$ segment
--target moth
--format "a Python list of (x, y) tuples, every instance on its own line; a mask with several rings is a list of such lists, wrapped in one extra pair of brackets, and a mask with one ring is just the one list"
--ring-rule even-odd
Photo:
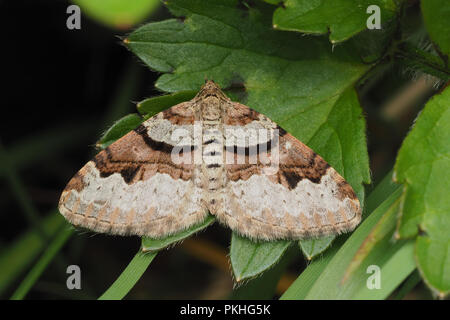
[(160, 238), (179, 232), (201, 222), (210, 214), (214, 215), (219, 221), (241, 235), (257, 240), (304, 239), (352, 231), (361, 221), (361, 209), (359, 201), (351, 186), (320, 156), (268, 118), (244, 105), (230, 100), (213, 81), (207, 81), (192, 100), (178, 104), (150, 118), (99, 153), (72, 178), (62, 193), (59, 203), (59, 210), (70, 223), (96, 232), (123, 235), (132, 235)]

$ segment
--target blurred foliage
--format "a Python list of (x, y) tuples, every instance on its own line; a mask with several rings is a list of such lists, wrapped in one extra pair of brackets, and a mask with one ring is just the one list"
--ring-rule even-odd
[(73, 0), (74, 3), (79, 6), (83, 13), (100, 22), (116, 29), (128, 29), (141, 22), (151, 14), (160, 4), (160, 0), (135, 0), (131, 1), (127, 0)]

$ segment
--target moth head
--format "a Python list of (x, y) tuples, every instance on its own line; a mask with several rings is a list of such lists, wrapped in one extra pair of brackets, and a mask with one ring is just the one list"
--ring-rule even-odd
[(201, 89), (197, 95), (196, 97), (200, 99), (205, 98), (211, 96), (215, 96), (220, 99), (222, 99), (229, 100), (227, 96), (225, 94), (220, 88), (218, 84), (211, 80), (206, 80), (205, 84), (201, 87)]

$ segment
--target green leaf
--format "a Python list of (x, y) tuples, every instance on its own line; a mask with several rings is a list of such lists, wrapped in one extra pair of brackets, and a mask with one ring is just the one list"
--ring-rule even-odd
[[(449, 294), (450, 272), (450, 241), (443, 241), (439, 239), (432, 239), (426, 236), (418, 236), (416, 243), (416, 251), (417, 263), (422, 276), (429, 287), (433, 288), (440, 298), (443, 298)], [(448, 233), (448, 229), (443, 229), (443, 232)]]
[(275, 29), (295, 31), (314, 34), (324, 34), (329, 33), (329, 40), (333, 43), (344, 41), (361, 31), (367, 29), (367, 20), (373, 13), (366, 13), (367, 8), (371, 5), (377, 5), (380, 9), (381, 18), (380, 21), (383, 24), (392, 18), (395, 12), (395, 5), (393, 0), (356, 0), (352, 1), (344, 0), (286, 0), (283, 7), (278, 8), (275, 12), (273, 18), (273, 24)]
[(310, 146), (342, 174), (353, 187), (362, 204), (364, 200), (364, 191), (362, 184), (370, 181), (365, 133), (365, 124), (353, 85), (369, 66), (361, 63), (350, 46), (341, 45), (332, 52), (329, 43), (323, 39), (299, 37), (292, 33), (276, 32), (270, 28), (271, 17), (256, 8), (241, 9), (236, 1), (198, 1), (174, 0), (167, 3), (172, 13), (183, 18), (147, 24), (133, 32), (125, 42), (133, 52), (152, 68), (165, 73), (157, 80), (156, 87), (164, 91), (173, 92), (187, 90), (198, 90), (206, 78), (214, 80), (222, 86), (232, 99), (240, 101), (269, 117), (293, 135)]
[(157, 254), (157, 252), (149, 253), (144, 253), (140, 250), (130, 262), (126, 268), (111, 286), (103, 295), (99, 297), (99, 300), (119, 300), (124, 298), (134, 286), (141, 277)]
[(182, 102), (190, 100), (196, 95), (197, 91), (182, 91), (175, 93), (167, 95), (159, 96), (146, 99), (137, 104), (137, 108), (140, 113), (144, 115), (149, 115), (151, 116), (155, 114), (171, 107)]
[(403, 143), (398, 155), (395, 167), (396, 180), (404, 185), (404, 194), (400, 214), (398, 233), (399, 237), (412, 237), (418, 234), (419, 228), (424, 233), (417, 239), (416, 248), (416, 257), (419, 269), (425, 281), (438, 296), (446, 296), (450, 291), (450, 279), (449, 274), (450, 262), (449, 258), (450, 228), (450, 199), (448, 195), (450, 184), (450, 90), (448, 86), (442, 93), (435, 96), (429, 101), (416, 121), (415, 125)]
[(303, 300), (306, 296), (315, 282), (337, 252), (339, 248), (344, 242), (344, 238), (341, 237), (336, 240), (329, 250), (327, 250), (319, 257), (308, 264), (307, 268), (302, 272), (294, 282), (284, 293), (280, 298), (280, 300)]
[(404, 299), (405, 296), (422, 280), (418, 270), (415, 270), (405, 281), (399, 289), (392, 298), (395, 300), (399, 300)]
[[(175, 19), (145, 25), (131, 34), (127, 42), (130, 48), (146, 63), (159, 71), (172, 73), (162, 75), (155, 85), (164, 91), (198, 90), (205, 78), (213, 79), (225, 88), (229, 88), (238, 81), (244, 85), (246, 97), (240, 100), (269, 117), (320, 154), (350, 182), (360, 197), (363, 192), (361, 183), (370, 181), (364, 130), (365, 126), (356, 93), (351, 87), (368, 68), (351, 55), (351, 50), (342, 46), (332, 54), (327, 45), (319, 39), (300, 38), (292, 34), (275, 32), (265, 27), (264, 20), (253, 8), (251, 17), (258, 20), (242, 19), (240, 10), (229, 4), (235, 2), (210, 1), (207, 6), (203, 1), (176, 0), (168, 3), (174, 14), (187, 16), (183, 23)], [(231, 96), (236, 96), (234, 90), (228, 90)], [(286, 48), (282, 43), (290, 43)]]
[(142, 238), (142, 251), (145, 252), (158, 251), (162, 249), (178, 242), (196, 233), (201, 230), (205, 229), (207, 227), (215, 221), (215, 216), (209, 215), (204, 221), (185, 230), (176, 234), (160, 239)]
[(292, 242), (284, 241), (262, 242), (264, 241), (254, 242), (247, 238), (241, 236), (233, 232), (231, 240), (230, 257), (233, 273), (237, 282), (254, 277), (276, 264), (290, 244)]
[(135, 114), (130, 114), (123, 117), (114, 123), (104, 134), (97, 143), (96, 146), (99, 148), (104, 149), (121, 137), (127, 133), (134, 129), (142, 123), (143, 119), (139, 115)]
[(438, 47), (441, 53), (450, 56), (450, 8), (446, 0), (421, 0), (421, 8), (423, 16), (425, 26), (432, 40)]
[(335, 236), (325, 236), (327, 237), (322, 237), (317, 239), (313, 239), (301, 241), (299, 241), (299, 244), (302, 251), (308, 260), (311, 260), (324, 251), (329, 247), (335, 238)]
[(160, 0), (135, 0), (131, 1), (125, 0), (73, 0), (74, 3), (80, 6), (82, 13), (87, 15), (101, 23), (117, 29), (127, 29), (143, 20), (159, 6)]
[(234, 288), (229, 299), (240, 300), (273, 299), (276, 292), (277, 285), (280, 281), (280, 279), (294, 257), (298, 256), (298, 249), (292, 246), (287, 249), (285, 254), (281, 258), (279, 262), (273, 267), (254, 279), (250, 281), (238, 284), (237, 288)]

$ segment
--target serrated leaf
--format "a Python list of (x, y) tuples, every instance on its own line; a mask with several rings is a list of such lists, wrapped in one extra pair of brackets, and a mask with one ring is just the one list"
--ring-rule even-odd
[(259, 274), (276, 264), (290, 244), (291, 242), (287, 241), (283, 241), (263, 242), (265, 241), (254, 242), (247, 238), (242, 237), (233, 232), (231, 240), (230, 257), (233, 273), (237, 282), (255, 277)]
[[(131, 34), (127, 41), (131, 49), (148, 65), (162, 72), (172, 71), (158, 78), (156, 86), (165, 91), (198, 90), (206, 78), (213, 79), (225, 88), (230, 87), (238, 80), (245, 88), (246, 98), (241, 100), (251, 107), (268, 116), (298, 138), (309, 145), (342, 174), (344, 168), (350, 165), (349, 170), (355, 172), (354, 182), (348, 181), (354, 186), (369, 181), (368, 160), (364, 132), (365, 128), (356, 94), (353, 89), (349, 89), (367, 68), (341, 46), (333, 55), (325, 43), (317, 39), (298, 38), (294, 35), (272, 31), (264, 26), (264, 21), (243, 19), (240, 11), (228, 2), (214, 1), (209, 2), (178, 0), (169, 2), (169, 8), (177, 14), (187, 16), (183, 23), (175, 19), (145, 25)], [(289, 43), (290, 47), (283, 47), (282, 43)], [(209, 18), (213, 12), (215, 18)], [(229, 90), (232, 96), (235, 91)]]
[(139, 115), (135, 114), (130, 114), (123, 117), (114, 123), (104, 134), (97, 143), (96, 146), (99, 148), (104, 149), (121, 137), (127, 133), (134, 129), (142, 123), (143, 119)]
[[(417, 263), (422, 276), (429, 287), (433, 288), (440, 298), (444, 298), (449, 293), (448, 284), (450, 281), (450, 242), (439, 239), (432, 239), (426, 236), (418, 236), (416, 242), (416, 253)], [(448, 229), (443, 231), (448, 233)]]
[(144, 115), (153, 115), (171, 107), (182, 102), (190, 100), (196, 95), (197, 91), (181, 91), (176, 93), (149, 98), (142, 101), (137, 104), (137, 108), (139, 112)]
[(273, 17), (273, 27), (282, 30), (299, 31), (299, 32), (315, 34), (324, 34), (329, 33), (329, 40), (333, 43), (344, 41), (367, 28), (367, 20), (371, 14), (366, 13), (369, 6), (376, 5), (380, 8), (381, 17), (380, 21), (383, 25), (394, 16), (395, 10), (395, 5), (393, 0), (356, 0), (352, 1), (344, 0), (286, 0), (284, 5), (276, 10)]
[[(450, 199), (448, 195), (450, 184), (450, 87), (447, 87), (442, 93), (435, 96), (428, 102), (420, 115), (417, 119), (414, 127), (408, 135), (400, 149), (395, 167), (396, 180), (404, 185), (404, 195), (401, 207), (401, 215), (398, 228), (398, 234), (402, 237), (412, 237), (418, 234), (419, 229), (426, 233), (417, 239), (416, 257), (418, 262), (418, 266), (427, 284), (441, 296), (446, 295), (450, 292), (450, 276), (442, 272), (450, 267), (448, 259), (444, 253), (448, 253), (448, 245), (450, 241)], [(429, 257), (433, 257), (435, 263), (429, 264)]]
[(441, 52), (446, 55), (450, 57), (450, 8), (447, 1), (443, 0), (421, 0), (421, 8), (423, 16), (425, 26), (432, 40), (438, 47)]
[(299, 245), (303, 253), (309, 261), (310, 260), (311, 260), (327, 249), (331, 244), (335, 238), (335, 236), (325, 236), (327, 237), (322, 237), (317, 239), (313, 239), (301, 241), (299, 241)]
[(142, 238), (142, 246), (141, 248), (142, 252), (149, 252), (158, 251), (171, 245), (181, 241), (186, 238), (206, 228), (215, 221), (215, 216), (209, 215), (204, 221), (189, 228), (176, 234), (160, 239), (145, 238), (147, 237)]
[(82, 13), (87, 15), (101, 23), (117, 29), (127, 29), (143, 20), (160, 5), (160, 0), (135, 0), (131, 1), (127, 0), (73, 0), (74, 3), (80, 6)]
[[(214, 80), (234, 99), (242, 102), (268, 116), (289, 132), (311, 147), (341, 173), (353, 187), (363, 204), (363, 184), (370, 181), (365, 134), (365, 124), (353, 85), (368, 68), (359, 59), (352, 48), (345, 45), (340, 46), (332, 52), (329, 43), (323, 39), (299, 37), (293, 33), (277, 32), (270, 28), (271, 17), (255, 8), (241, 9), (237, 1), (212, 0), (207, 2), (201, 1), (174, 0), (167, 3), (172, 13), (182, 18), (147, 24), (133, 32), (125, 42), (133, 52), (152, 68), (165, 73), (158, 79), (156, 86), (163, 91), (172, 92), (187, 90), (198, 90), (206, 78)], [(241, 254), (248, 257), (254, 248), (248, 246), (249, 252)]]

